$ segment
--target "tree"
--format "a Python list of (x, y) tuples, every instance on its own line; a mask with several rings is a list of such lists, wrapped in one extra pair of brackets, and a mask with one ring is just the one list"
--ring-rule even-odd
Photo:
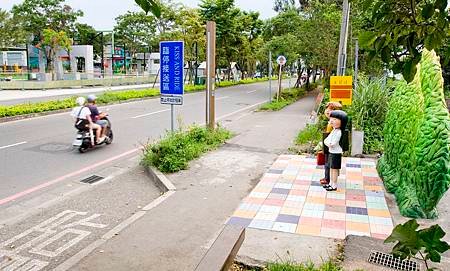
[(42, 43), (38, 46), (46, 51), (48, 65), (52, 74), (53, 80), (55, 79), (56, 63), (57, 55), (60, 50), (65, 50), (69, 52), (71, 48), (72, 41), (63, 30), (58, 32), (51, 29), (45, 29), (43, 32), (43, 38)]
[(238, 25), (238, 21), (241, 11), (237, 8), (235, 6), (234, 0), (202, 0), (200, 7), (200, 13), (204, 22), (209, 21), (216, 21), (216, 36), (217, 60), (217, 65), (220, 67), (227, 67), (228, 71), (228, 79), (230, 79), (231, 73), (231, 62), (237, 59), (239, 51), (238, 50), (238, 46), (240, 43), (240, 34)]
[(295, 10), (296, 8), (295, 4), (295, 0), (275, 0), (274, 9), (277, 12), (282, 13), (280, 12), (285, 12), (289, 10)]
[(118, 43), (122, 42), (130, 52), (133, 58), (137, 51), (144, 48), (148, 48), (152, 41), (155, 37), (156, 31), (156, 26), (154, 17), (148, 16), (142, 12), (127, 12), (127, 13), (116, 18), (116, 22), (117, 24), (114, 29)]
[(404, 77), (408, 82), (412, 81), (417, 70), (416, 66), (419, 62), (424, 48), (429, 50), (438, 49), (442, 47), (447, 39), (449, 28), (450, 17), (447, 8), (447, 0), (430, 0), (426, 1), (422, 0), (365, 0), (363, 9), (368, 9), (372, 11), (366, 31), (360, 34), (359, 38), (363, 47), (370, 51), (370, 57), (379, 56), (386, 64), (390, 65), (395, 73), (402, 73)]
[(79, 10), (74, 10), (68, 5), (63, 5), (64, 0), (24, 0), (21, 4), (13, 6), (12, 11), (17, 18), (17, 22), (21, 24), (26, 32), (34, 34), (35, 38), (35, 44), (43, 40), (43, 30), (47, 29), (51, 29), (58, 32), (61, 31), (72, 35), (75, 31), (75, 25), (77, 18), (83, 16), (83, 12)]
[(19, 24), (17, 24), (15, 20), (8, 11), (0, 9), (0, 48), (4, 48), (21, 45), (25, 43), (26, 39), (26, 34)]

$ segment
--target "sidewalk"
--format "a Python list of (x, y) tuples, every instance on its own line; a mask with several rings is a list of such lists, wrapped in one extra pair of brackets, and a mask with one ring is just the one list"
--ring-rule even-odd
[(281, 154), (290, 147), (298, 131), (303, 128), (314, 106), (315, 96), (311, 95), (279, 112), (244, 113), (224, 120), (226, 127), (238, 134), (223, 147), (206, 155), (191, 164), (191, 169), (167, 176), (178, 189), (173, 195), (155, 208), (147, 212), (143, 217), (116, 236), (108, 241), (70, 270), (193, 270), (235, 210), (277, 158)]

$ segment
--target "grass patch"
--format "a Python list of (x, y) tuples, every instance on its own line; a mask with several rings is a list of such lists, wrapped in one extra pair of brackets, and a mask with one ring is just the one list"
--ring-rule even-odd
[(306, 129), (301, 130), (297, 136), (295, 143), (298, 145), (307, 144), (317, 145), (321, 140), (322, 136), (322, 132), (318, 124), (307, 124), (305, 128)]
[(205, 127), (194, 126), (185, 131), (180, 131), (172, 133), (168, 133), (165, 138), (156, 143), (145, 146), (142, 163), (147, 166), (155, 166), (161, 171), (167, 173), (176, 172), (187, 168), (189, 161), (197, 158), (202, 154), (216, 148), (222, 144), (232, 136), (231, 132), (223, 128), (219, 127), (213, 131), (208, 129)]
[(268, 264), (267, 269), (269, 271), (342, 271), (341, 267), (340, 267), (336, 264), (330, 261), (328, 261), (317, 267), (312, 263), (300, 264), (294, 262), (272, 263)]
[[(47, 112), (58, 110), (68, 109), (76, 106), (75, 102), (76, 96), (69, 98), (51, 101), (32, 103), (26, 103), (14, 105), (0, 106), (0, 118)], [(117, 102), (136, 99), (140, 99), (153, 97), (161, 95), (159, 89), (148, 89), (144, 90), (133, 90), (113, 92), (105, 92), (97, 97), (97, 103), (100, 105), (104, 105)], [(227, 81), (219, 82), (221, 83), (216, 85), (222, 87), (244, 84), (254, 83), (268, 80), (268, 78), (256, 78), (254, 79), (247, 79), (237, 82)], [(205, 85), (185, 85), (185, 93), (193, 92), (205, 90)]]
[(271, 103), (267, 103), (263, 105), (258, 109), (261, 111), (278, 111), (291, 104), (295, 102), (301, 98), (306, 94), (306, 90), (302, 87), (303, 88), (294, 88), (286, 89), (282, 90), (280, 97), (278, 101), (276, 101), (276, 95), (275, 97)]
[[(75, 99), (77, 98), (75, 97), (68, 98), (59, 100), (33, 103), (18, 104), (16, 105), (0, 106), (0, 117), (9, 117), (29, 114), (46, 112), (65, 109), (71, 108), (76, 106)], [(116, 92), (106, 92), (102, 94), (97, 96), (97, 104), (102, 105), (122, 101), (136, 99), (140, 99), (150, 97), (159, 96), (159, 90), (155, 89), (148, 89), (146, 90), (135, 90)]]

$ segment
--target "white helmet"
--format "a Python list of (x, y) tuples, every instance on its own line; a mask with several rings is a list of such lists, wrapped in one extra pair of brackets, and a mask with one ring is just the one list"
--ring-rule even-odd
[(85, 103), (86, 99), (83, 97), (78, 97), (76, 100), (76, 104), (80, 105), (78, 106), (83, 106)]

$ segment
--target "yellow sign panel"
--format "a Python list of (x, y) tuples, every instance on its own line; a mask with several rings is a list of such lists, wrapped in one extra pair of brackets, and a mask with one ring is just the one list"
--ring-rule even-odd
[(351, 105), (352, 103), (352, 91), (353, 87), (352, 76), (331, 76), (330, 81), (330, 101), (339, 102), (344, 105)]

